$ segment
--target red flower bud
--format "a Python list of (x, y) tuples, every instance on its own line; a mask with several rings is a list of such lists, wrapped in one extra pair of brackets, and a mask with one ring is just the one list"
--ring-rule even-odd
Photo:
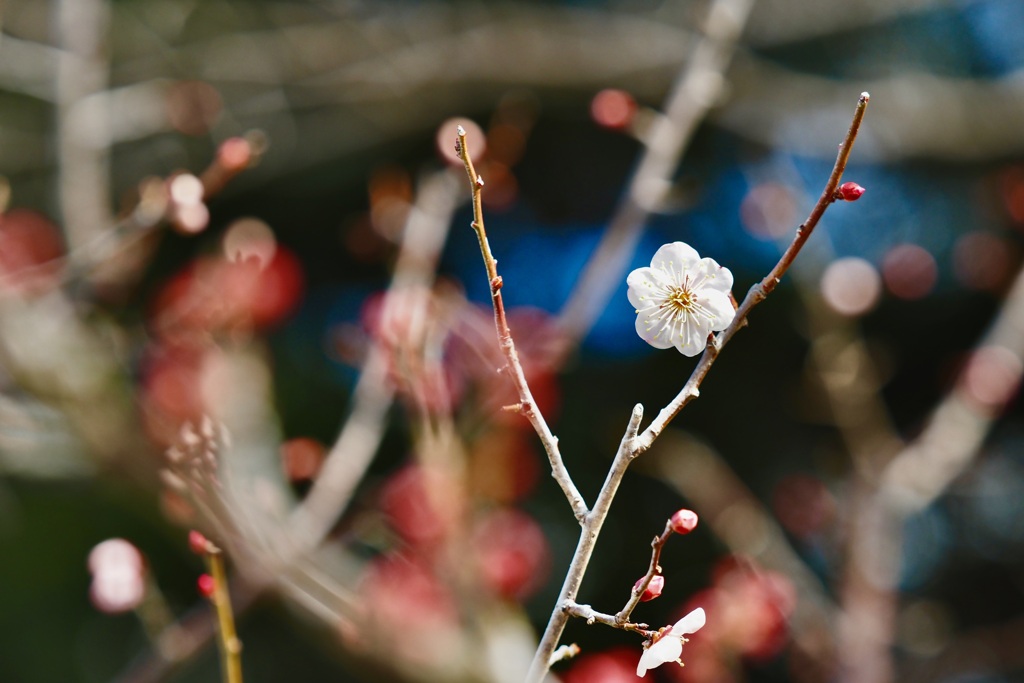
[[(652, 600), (660, 596), (663, 590), (664, 584), (664, 576), (655, 574), (641, 596), (639, 601), (644, 602)], [(633, 590), (636, 591), (643, 582), (643, 577), (634, 584)]]
[(197, 589), (200, 595), (206, 598), (210, 598), (213, 596), (215, 589), (215, 581), (211, 575), (204, 573), (199, 576), (197, 582)]
[(848, 182), (841, 184), (837, 191), (837, 199), (848, 201), (856, 201), (867, 191), (861, 186), (854, 182)]
[(188, 542), (190, 550), (195, 554), (201, 556), (207, 554), (209, 545), (208, 541), (203, 534), (195, 530), (190, 530), (188, 536)]
[(682, 535), (690, 533), (698, 525), (698, 517), (696, 513), (687, 509), (680, 509), (672, 515), (670, 521), (671, 529), (676, 533)]

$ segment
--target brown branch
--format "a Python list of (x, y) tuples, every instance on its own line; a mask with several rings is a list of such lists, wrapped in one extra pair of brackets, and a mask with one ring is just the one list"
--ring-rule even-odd
[(618, 629), (638, 633), (649, 639), (657, 632), (649, 630), (649, 624), (639, 623), (632, 623), (627, 620), (620, 620), (618, 615), (614, 615), (598, 612), (588, 605), (580, 604), (570, 600), (563, 603), (562, 610), (567, 614), (585, 620), (588, 625), (598, 623)]
[(545, 449), (552, 469), (552, 475), (563, 491), (577, 519), (582, 525), (588, 513), (586, 504), (572, 480), (560, 454), (557, 439), (552, 433), (538, 407), (527, 382), (507, 321), (501, 292), (502, 280), (497, 271), (497, 263), (491, 253), (485, 230), (482, 208), (482, 189), (485, 182), (476, 172), (468, 150), (465, 130), (459, 125), (456, 150), (463, 162), (471, 188), (474, 219), (472, 225), (478, 239), (489, 282), (499, 346), (506, 360), (506, 369), (514, 384), (520, 400), (521, 411), (533, 426)]
[(668, 520), (662, 533), (651, 541), (652, 553), (648, 571), (638, 585), (632, 590), (630, 598), (622, 609), (615, 616), (616, 623), (627, 623), (632, 611), (636, 608), (654, 576), (661, 574), (660, 557), (663, 548), (668, 539), (674, 532), (671, 525), (671, 520)]
[[(799, 228), (796, 236), (778, 263), (764, 279), (752, 287), (740, 306), (732, 323), (709, 343), (700, 361), (681, 391), (642, 434), (637, 434), (643, 406), (635, 406), (630, 422), (593, 509), (588, 513), (557, 604), (561, 606), (574, 601), (594, 548), (598, 534), (629, 463), (636, 457), (646, 451), (681, 409), (699, 394), (698, 388), (722, 348), (745, 323), (748, 313), (773, 290), (794, 260), (829, 205), (837, 200), (835, 194), (867, 106), (869, 94), (861, 93), (851, 125), (842, 144), (833, 170), (820, 198), (808, 218)], [(530, 683), (540, 683), (547, 673), (549, 661), (568, 619), (567, 613), (559, 606), (552, 613), (526, 680)]]
[(639, 452), (646, 451), (657, 437), (688, 403), (699, 395), (699, 387), (724, 346), (728, 343), (738, 330), (747, 324), (747, 318), (752, 309), (764, 300), (777, 286), (801, 250), (826, 210), (836, 199), (836, 191), (842, 176), (869, 102), (869, 96), (866, 92), (861, 94), (849, 129), (842, 143), (830, 177), (821, 195), (806, 220), (800, 225), (794, 238), (775, 266), (764, 279), (752, 286), (737, 310), (733, 322), (710, 342), (693, 372), (681, 391), (658, 415), (639, 437), (638, 442)]

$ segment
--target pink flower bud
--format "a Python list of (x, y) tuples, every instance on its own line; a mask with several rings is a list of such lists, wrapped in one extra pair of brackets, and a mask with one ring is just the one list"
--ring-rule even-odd
[(191, 530), (188, 535), (188, 542), (190, 550), (195, 554), (201, 556), (207, 554), (209, 545), (209, 542), (203, 534), (195, 530)]
[(671, 516), (670, 523), (671, 527), (674, 532), (683, 535), (690, 533), (698, 525), (698, 517), (696, 513), (687, 509), (680, 509)]
[(854, 182), (848, 182), (841, 184), (837, 191), (837, 199), (848, 201), (856, 201), (867, 191), (861, 186)]
[(197, 589), (200, 595), (206, 598), (210, 598), (213, 596), (215, 589), (215, 581), (211, 575), (204, 573), (199, 576), (197, 580)]
[[(652, 600), (660, 596), (664, 587), (664, 576), (655, 574), (641, 596), (639, 601), (644, 602)], [(643, 577), (634, 584), (633, 591), (637, 590), (643, 582)]]

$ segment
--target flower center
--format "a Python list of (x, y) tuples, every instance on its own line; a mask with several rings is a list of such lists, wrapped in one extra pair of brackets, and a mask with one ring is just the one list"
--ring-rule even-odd
[(693, 311), (695, 303), (695, 297), (692, 291), (684, 286), (673, 288), (666, 298), (666, 304), (674, 309), (676, 312)]

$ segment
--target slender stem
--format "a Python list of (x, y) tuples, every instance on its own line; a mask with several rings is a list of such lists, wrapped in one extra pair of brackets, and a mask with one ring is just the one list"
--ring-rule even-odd
[(630, 598), (622, 609), (615, 616), (615, 622), (620, 623), (627, 623), (632, 612), (636, 608), (654, 576), (661, 574), (660, 557), (663, 548), (668, 539), (674, 532), (671, 525), (671, 520), (668, 520), (662, 533), (651, 541), (652, 554), (648, 570), (641, 582), (632, 590)]
[(549, 668), (549, 662), (570, 615), (564, 608), (574, 602), (594, 549), (599, 534), (626, 470), (636, 451), (635, 442), (643, 414), (642, 405), (636, 404), (610, 469), (592, 510), (586, 515), (576, 550), (570, 564), (555, 608), (552, 612), (526, 679), (527, 683), (541, 683)]
[(476, 173), (467, 145), (465, 129), (459, 126), (456, 150), (464, 164), (471, 188), (474, 220), (471, 224), (477, 236), (488, 276), (499, 346), (507, 362), (507, 371), (515, 386), (520, 402), (519, 411), (525, 415), (539, 436), (547, 454), (552, 470), (552, 476), (563, 490), (576, 518), (582, 525), (588, 514), (586, 503), (573, 482), (565, 466), (558, 447), (558, 440), (552, 433), (538, 407), (527, 382), (507, 321), (501, 292), (502, 280), (497, 271), (497, 263), (491, 253), (484, 224), (482, 208), (482, 189), (485, 181)]
[(206, 556), (207, 563), (214, 582), (214, 592), (211, 599), (217, 615), (218, 627), (218, 637), (222, 659), (222, 670), (226, 683), (242, 683), (241, 655), (242, 645), (236, 631), (228, 587), (226, 572), (222, 552), (218, 549), (212, 549)]
[(569, 567), (556, 607), (553, 611), (526, 679), (527, 683), (541, 683), (548, 671), (550, 659), (569, 617), (566, 607), (574, 602), (605, 518), (629, 463), (636, 457), (649, 449), (652, 443), (684, 406), (699, 395), (699, 386), (721, 349), (746, 322), (748, 313), (773, 290), (796, 257), (828, 206), (836, 200), (836, 191), (864, 115), (870, 97), (862, 92), (850, 127), (842, 144), (832, 173), (819, 200), (807, 219), (798, 229), (796, 237), (771, 272), (760, 282), (754, 285), (738, 308), (733, 322), (709, 343), (699, 363), (682, 389), (642, 434), (637, 434), (643, 408), (638, 404), (634, 409), (631, 419), (593, 509), (586, 516), (578, 545)]
[(569, 615), (583, 619), (589, 624), (600, 623), (617, 629), (639, 633), (647, 638), (651, 638), (656, 632), (650, 630), (647, 624), (630, 622), (626, 620), (620, 620), (618, 616), (599, 612), (595, 610), (590, 606), (577, 603), (573, 601), (567, 601), (563, 608)]
[(709, 342), (699, 362), (681, 391), (658, 415), (639, 437), (638, 444), (641, 452), (646, 451), (661, 432), (689, 402), (699, 395), (699, 387), (724, 346), (728, 343), (738, 330), (747, 324), (747, 318), (751, 310), (760, 303), (774, 290), (797, 256), (830, 204), (836, 201), (836, 192), (869, 102), (869, 96), (866, 92), (861, 94), (851, 124), (844, 140), (840, 146), (838, 155), (830, 177), (820, 197), (807, 218), (799, 227), (794, 238), (775, 266), (764, 279), (752, 286), (737, 310), (733, 322)]

